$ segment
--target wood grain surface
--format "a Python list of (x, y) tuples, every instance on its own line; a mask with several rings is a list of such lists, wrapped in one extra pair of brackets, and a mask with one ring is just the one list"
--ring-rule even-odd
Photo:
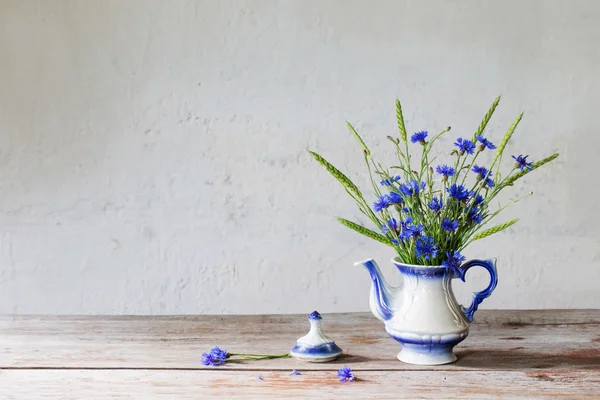
[[(0, 399), (72, 399), (235, 398), (262, 398), (309, 397), (392, 398), (600, 398), (600, 310), (482, 311), (477, 314), (468, 338), (456, 348), (457, 363), (440, 366), (418, 366), (401, 363), (395, 357), (401, 346), (385, 334), (383, 325), (370, 314), (362, 313), (324, 315), (324, 330), (345, 352), (335, 362), (320, 364), (306, 363), (292, 359), (267, 360), (255, 362), (233, 362), (220, 367), (205, 367), (200, 364), (201, 353), (217, 345), (234, 352), (269, 353), (284, 353), (294, 345), (296, 339), (309, 331), (306, 316), (291, 315), (253, 316), (172, 316), (166, 317), (114, 316), (0, 316)], [(354, 370), (359, 381), (345, 384), (337, 381), (335, 371), (346, 364)], [(303, 376), (288, 376), (292, 368), (301, 371)]]

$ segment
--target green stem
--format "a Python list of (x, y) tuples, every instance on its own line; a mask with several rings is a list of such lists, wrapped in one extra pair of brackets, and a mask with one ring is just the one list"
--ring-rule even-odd
[[(456, 183), (458, 178), (459, 172), (459, 170), (458, 165), (462, 156), (460, 153), (457, 153), (457, 158), (454, 165), (455, 173), (453, 180), (454, 183)], [(464, 161), (463, 159), (463, 163), (464, 165)], [(462, 164), (461, 167), (462, 169)]]
[[(471, 171), (475, 161), (478, 156), (481, 152), (481, 150), (477, 151), (473, 158), (469, 167), (467, 173), (464, 174), (463, 179), (461, 183), (461, 185), (464, 185), (465, 180), (468, 175), (469, 171)], [(464, 161), (462, 166), (461, 164), (461, 170), (464, 165)], [(458, 171), (457, 172), (458, 174)]]
[(410, 174), (412, 179), (416, 178), (416, 174), (413, 172), (411, 164), (411, 158), (408, 147), (408, 141), (405, 141), (405, 148), (407, 165), (409, 174)]
[(518, 168), (514, 167), (513, 168), (503, 180), (504, 181), (500, 182), (496, 181), (496, 187), (494, 191), (491, 194), (489, 198), (489, 200), (491, 200), (505, 187), (501, 184), (513, 174), (517, 169)]
[(464, 237), (468, 239), (468, 241), (462, 245), (459, 249), (459, 251), (462, 251), (472, 242), (471, 237), (485, 226), (502, 211), (511, 205), (512, 205), (533, 194), (533, 192), (530, 192), (518, 198), (511, 201), (491, 214), (487, 215), (484, 219), (481, 224), (478, 225)]
[(236, 353), (229, 353), (230, 356), (238, 356), (245, 360), (258, 360), (269, 359), (286, 358), (290, 358), (291, 356), (287, 353), (278, 355), (266, 354), (258, 354)]
[(405, 173), (404, 178), (407, 182), (409, 180), (409, 176), (410, 172), (406, 170), (406, 168), (402, 165), (404, 164), (408, 165), (410, 171), (410, 163), (407, 159), (400, 146), (398, 142), (396, 142), (393, 138), (389, 137), (388, 137), (394, 144), (396, 148), (399, 164), (399, 168)]

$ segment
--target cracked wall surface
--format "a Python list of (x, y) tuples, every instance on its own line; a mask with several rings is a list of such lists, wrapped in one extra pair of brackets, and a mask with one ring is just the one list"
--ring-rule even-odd
[[(345, 128), (345, 120), (352, 122), (382, 161), (394, 161), (386, 135), (396, 133), (394, 99), (401, 98), (409, 131), (439, 131), (450, 124), (452, 131), (438, 143), (442, 161), (458, 135), (471, 135), (497, 94), (503, 99), (488, 128), (488, 137), (496, 143), (521, 110), (526, 114), (506, 152), (529, 155), (534, 161), (554, 152), (562, 153), (556, 162), (521, 181), (503, 200), (534, 190), (535, 195), (507, 210), (498, 221), (520, 217), (520, 222), (501, 234), (472, 245), (465, 253), (469, 258), (498, 257), (499, 286), (482, 308), (560, 308), (599, 307), (600, 257), (600, 219), (595, 211), (598, 194), (596, 167), (600, 56), (600, 1), (530, 1), (232, 1), (92, 1), (0, 0), (0, 313), (111, 314), (290, 313), (368, 311), (369, 274), (352, 262), (374, 256), (392, 282), (399, 282), (389, 260), (393, 251), (372, 243), (336, 223), (335, 215), (364, 222), (348, 196), (306, 153), (307, 147), (320, 153), (369, 191), (360, 149)], [(486, 285), (485, 273), (476, 270), (467, 275), (472, 282), (456, 285), (461, 299), (467, 302), (469, 291)]]

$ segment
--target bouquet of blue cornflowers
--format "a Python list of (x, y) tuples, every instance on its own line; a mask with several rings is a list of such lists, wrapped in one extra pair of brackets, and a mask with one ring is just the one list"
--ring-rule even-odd
[[(418, 265), (442, 265), (452, 269), (458, 267), (466, 259), (461, 253), (471, 242), (482, 239), (505, 229), (516, 223), (516, 219), (485, 229), (488, 223), (504, 209), (532, 193), (519, 197), (495, 209), (490, 208), (491, 201), (505, 188), (514, 185), (515, 181), (558, 157), (556, 153), (537, 162), (530, 161), (527, 155), (512, 155), (512, 168), (504, 175), (500, 173), (500, 166), (505, 148), (522, 118), (522, 112), (515, 120), (497, 146), (482, 135), (500, 100), (498, 96), (473, 134), (470, 138), (458, 137), (450, 153), (451, 159), (446, 163), (434, 164), (435, 158), (430, 158), (430, 152), (436, 140), (449, 131), (450, 127), (431, 137), (427, 131), (416, 132), (408, 138), (400, 102), (396, 100), (396, 111), (400, 138), (387, 137), (397, 153), (398, 164), (388, 168), (375, 161), (369, 149), (352, 125), (347, 123), (349, 129), (362, 148), (365, 162), (376, 198), (372, 205), (364, 199), (364, 195), (350, 179), (317, 153), (309, 151), (311, 155), (335, 177), (357, 204), (361, 212), (375, 224), (377, 231), (369, 229), (349, 220), (337, 218), (342, 224), (364, 235), (394, 248), (403, 263)], [(481, 165), (477, 160), (482, 152), (496, 152), (489, 166)], [(415, 145), (420, 146), (420, 164), (414, 163), (408, 147)]]

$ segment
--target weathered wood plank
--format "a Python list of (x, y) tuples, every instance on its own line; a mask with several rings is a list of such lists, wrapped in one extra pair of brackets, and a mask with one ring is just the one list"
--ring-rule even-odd
[[(306, 333), (308, 325), (304, 316), (280, 316), (210, 316), (130, 317), (16, 316), (0, 317), (0, 368), (172, 368), (201, 369), (200, 354), (217, 344), (233, 352), (280, 353), (288, 351), (298, 337)], [(425, 370), (446, 371), (469, 370), (538, 370), (561, 369), (585, 371), (600, 367), (600, 310), (488, 311), (482, 310), (477, 315), (469, 338), (455, 349), (459, 358), (458, 363), (436, 367), (422, 367), (404, 364), (394, 358), (401, 346), (387, 336), (381, 323), (370, 314), (362, 313), (325, 315), (324, 329), (344, 349), (345, 353), (337, 362), (322, 364), (308, 364), (295, 360), (268, 360), (250, 363), (234, 363), (218, 368), (230, 370), (256, 369), (269, 370), (286, 370), (305, 368), (316, 370), (335, 370), (345, 363), (357, 370)]]
[(234, 399), (333, 398), (370, 399), (453, 399), (524, 398), (531, 399), (558, 398), (598, 398), (600, 394), (600, 371), (554, 371), (550, 372), (494, 371), (393, 371), (389, 372), (365, 371), (357, 373), (358, 381), (347, 383), (338, 382), (335, 372), (325, 371), (304, 372), (301, 376), (289, 376), (288, 372), (261, 372), (262, 381), (256, 378), (260, 374), (255, 371), (184, 371), (162, 370), (157, 371), (131, 370), (2, 370), (0, 374), (0, 398), (9, 400), (34, 399), (136, 399), (193, 399), (216, 398)]

